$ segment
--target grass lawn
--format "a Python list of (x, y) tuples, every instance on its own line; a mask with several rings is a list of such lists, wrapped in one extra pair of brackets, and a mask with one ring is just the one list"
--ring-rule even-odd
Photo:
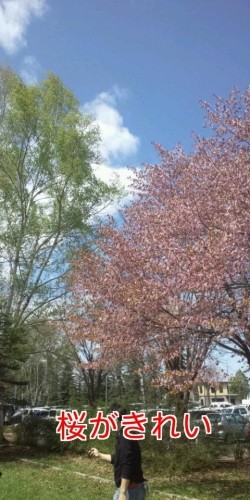
[[(112, 500), (114, 489), (112, 478), (112, 466), (104, 462), (87, 458), (85, 454), (81, 456), (49, 454), (28, 456), (23, 453), (9, 455), (0, 453), (1, 462), (0, 467), (2, 474), (0, 478), (0, 500), (34, 500), (65, 500)], [(246, 500), (250, 498), (250, 463), (239, 466), (231, 463), (222, 465), (214, 471), (194, 472), (187, 474), (181, 474), (171, 475), (164, 471), (164, 466), (159, 470), (152, 471), (151, 466), (144, 463), (145, 476), (151, 480), (151, 492), (150, 499), (155, 500), (174, 498), (168, 496), (168, 493), (195, 498), (199, 500), (214, 499), (242, 499)], [(109, 480), (103, 483), (98, 477)], [(74, 472), (79, 472), (86, 475), (78, 475)], [(37, 462), (32, 465), (29, 461)], [(87, 476), (96, 476), (94, 479)], [(19, 459), (23, 457), (24, 461)]]
[(61, 471), (57, 471), (52, 469), (38, 467), (21, 463), (14, 462), (3, 465), (2, 469), (2, 474), (0, 486), (0, 496), (1, 500), (31, 500), (35, 499), (40, 500), (55, 500), (59, 499), (78, 500), (95, 500), (100, 498), (107, 499), (112, 498), (112, 485), (108, 485), (97, 481), (93, 482), (92, 480), (73, 475), (65, 470)]

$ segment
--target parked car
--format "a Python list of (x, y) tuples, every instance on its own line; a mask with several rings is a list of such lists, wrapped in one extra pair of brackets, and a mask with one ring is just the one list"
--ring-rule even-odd
[(225, 413), (228, 414), (235, 416), (239, 416), (239, 415), (243, 417), (247, 420), (249, 420), (250, 415), (247, 409), (243, 406), (234, 406), (234, 407), (226, 409)]
[(250, 419), (250, 405), (239, 405), (242, 409), (242, 407), (245, 408), (247, 411), (249, 421)]
[(24, 410), (22, 418), (23, 423), (24, 422), (26, 422), (30, 420), (35, 418), (42, 419), (47, 418), (49, 409), (42, 407), (35, 407), (27, 410)]
[(56, 407), (58, 408), (50, 408), (48, 411), (48, 413), (47, 418), (50, 419), (56, 419), (56, 417), (60, 415), (62, 410), (63, 410), (67, 412), (71, 412), (71, 410), (67, 408), (60, 408)]
[(232, 404), (225, 401), (221, 401), (223, 402), (212, 402), (210, 405), (210, 409), (216, 409), (229, 408), (233, 406)]
[(22, 422), (22, 418), (23, 410), (19, 410), (15, 412), (9, 419), (8, 424), (10, 425), (20, 423)]
[(200, 420), (202, 415), (205, 415), (215, 413), (217, 414), (217, 411), (214, 411), (207, 407), (205, 407), (203, 408), (194, 410), (190, 410), (189, 412), (192, 420)]
[[(246, 415), (247, 414), (250, 418), (250, 405), (237, 405), (236, 407), (240, 409), (240, 410), (244, 410), (244, 414), (243, 412), (242, 415)], [(246, 411), (248, 413), (245, 413), (245, 409)]]
[(34, 407), (32, 408), (31, 407), (27, 408), (21, 409), (14, 413), (10, 419), (10, 424), (14, 424), (18, 423), (25, 422), (31, 418), (33, 417), (42, 418), (46, 418), (48, 415), (48, 409), (44, 407)]
[[(234, 416), (230, 414), (221, 413), (217, 412), (206, 412), (205, 414), (207, 415), (211, 423), (212, 429), (212, 435), (206, 435), (205, 437), (210, 437), (218, 440), (224, 442), (234, 442), (239, 440), (242, 441), (250, 441), (250, 424), (245, 418), (240, 415)], [(203, 424), (201, 420), (201, 415), (197, 415), (193, 422), (194, 424), (199, 425), (200, 429), (203, 429)], [(203, 431), (200, 433), (200, 437), (204, 437)]]

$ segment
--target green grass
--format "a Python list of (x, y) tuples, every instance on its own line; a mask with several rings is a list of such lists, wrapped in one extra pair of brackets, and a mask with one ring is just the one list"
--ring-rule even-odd
[[(249, 478), (250, 467), (246, 469), (240, 471), (242, 472), (224, 470), (209, 472), (201, 474), (184, 475), (176, 477), (169, 478), (165, 480), (160, 480), (156, 488), (163, 493), (169, 493), (187, 497), (191, 497), (200, 500), (224, 500), (228, 499), (249, 500), (250, 483)], [(156, 494), (155, 499), (158, 498)]]
[[(0, 481), (0, 500), (60, 500), (112, 500), (114, 489), (112, 478), (112, 467), (107, 463), (81, 456), (62, 455), (50, 454), (50, 455), (27, 457), (28, 460), (32, 460), (42, 465), (33, 465), (27, 462), (16, 459), (12, 456), (9, 460), (5, 456), (5, 462), (1, 462), (0, 467), (2, 474)], [(212, 471), (172, 474), (164, 470), (164, 461), (162, 461), (160, 470), (152, 472), (151, 466), (146, 462), (144, 466), (145, 476), (151, 480), (151, 500), (168, 499), (168, 493), (195, 498), (199, 500), (215, 500), (232, 499), (245, 500), (249, 499), (250, 483), (250, 464), (238, 466), (234, 464), (223, 465)], [(110, 480), (109, 484), (89, 477), (74, 475), (75, 470), (88, 475), (98, 476)], [(50, 468), (48, 465), (58, 467), (60, 470)]]
[(61, 471), (45, 468), (38, 466), (33, 466), (29, 464), (20, 462), (6, 463), (1, 467), (2, 473), (0, 480), (0, 494), (1, 500), (57, 500), (61, 499), (74, 500), (96, 500), (100, 498), (107, 500), (112, 498), (113, 489), (112, 484), (108, 484), (98, 481), (94, 481), (84, 477), (77, 476), (67, 471), (66, 467)]

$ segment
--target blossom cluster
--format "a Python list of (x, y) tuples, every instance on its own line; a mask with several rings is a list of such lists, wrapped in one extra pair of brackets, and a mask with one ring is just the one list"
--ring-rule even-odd
[[(109, 438), (112, 431), (118, 431), (118, 419), (119, 415), (116, 411), (104, 416), (102, 411), (97, 411), (96, 417), (87, 418), (87, 411), (81, 411), (80, 413), (76, 410), (68, 411), (62, 410), (59, 416), (55, 417), (58, 422), (56, 431), (60, 436), (60, 441), (71, 441), (77, 439), (84, 441), (87, 440), (86, 432), (88, 424), (93, 427), (89, 435), (89, 439), (97, 439), (104, 440)], [(144, 412), (131, 411), (130, 413), (122, 416), (121, 425), (123, 429), (123, 434), (126, 439), (137, 440), (144, 440), (146, 431), (145, 425), (149, 421)], [(177, 430), (177, 417), (172, 414), (163, 415), (163, 412), (159, 410), (156, 415), (151, 417), (150, 422), (154, 424), (151, 430), (151, 436), (155, 436), (157, 440), (163, 440), (163, 428), (165, 424), (170, 423), (169, 434), (170, 438), (176, 439), (181, 437), (181, 431)], [(191, 428), (190, 413), (185, 413), (183, 417), (183, 425), (184, 433), (187, 438), (192, 440), (197, 438), (201, 429), (197, 424)], [(201, 419), (204, 426), (205, 434), (212, 434), (211, 423), (207, 415), (202, 415)]]

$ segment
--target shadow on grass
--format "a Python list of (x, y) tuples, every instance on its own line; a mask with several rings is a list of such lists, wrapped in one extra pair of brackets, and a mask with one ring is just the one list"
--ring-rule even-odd
[(209, 494), (212, 498), (221, 499), (231, 499), (236, 498), (249, 499), (249, 492), (250, 484), (248, 479), (238, 481), (236, 480), (218, 479), (215, 481), (211, 481), (205, 480), (200, 483), (196, 484), (196, 495), (199, 494), (198, 497), (202, 499), (202, 493), (204, 496), (208, 490)]
[(204, 476), (197, 477), (197, 475), (193, 474), (188, 478), (176, 478), (165, 482), (164, 480), (159, 484), (155, 488), (162, 492), (186, 496), (191, 496), (200, 500), (206, 500), (211, 499), (215, 500), (236, 499), (248, 500), (250, 497), (250, 466), (241, 466), (240, 469), (225, 466), (221, 471), (215, 472), (211, 474), (204, 472)]
[(33, 457), (31, 458), (40, 457), (38, 458), (47, 457), (50, 453), (46, 450), (34, 448), (27, 446), (18, 445), (6, 443), (4, 443), (0, 445), (0, 463), (3, 462), (5, 463), (17, 460), (21, 458), (28, 458)]

